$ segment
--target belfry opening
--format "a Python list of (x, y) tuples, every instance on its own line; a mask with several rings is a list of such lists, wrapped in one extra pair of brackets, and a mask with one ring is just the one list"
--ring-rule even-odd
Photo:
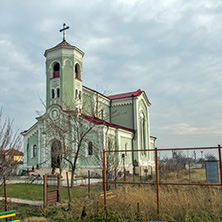
[(59, 63), (55, 63), (55, 65), (53, 67), (53, 78), (57, 78), (60, 77), (60, 67)]

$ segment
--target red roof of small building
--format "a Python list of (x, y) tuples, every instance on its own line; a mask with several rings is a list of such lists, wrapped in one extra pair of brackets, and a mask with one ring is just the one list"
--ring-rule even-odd
[(125, 93), (118, 94), (114, 95), (108, 96), (109, 99), (117, 99), (130, 97), (135, 96), (139, 96), (145, 91), (141, 91), (139, 88), (137, 91)]
[(15, 156), (24, 156), (24, 153), (20, 151), (13, 148), (6, 150), (0, 150), (0, 154), (8, 155)]

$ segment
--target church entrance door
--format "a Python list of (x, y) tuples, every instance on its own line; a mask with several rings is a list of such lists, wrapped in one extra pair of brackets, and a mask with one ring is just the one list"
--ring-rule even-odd
[(62, 155), (61, 149), (61, 145), (60, 141), (57, 140), (53, 142), (51, 148), (51, 167), (61, 168), (60, 167)]

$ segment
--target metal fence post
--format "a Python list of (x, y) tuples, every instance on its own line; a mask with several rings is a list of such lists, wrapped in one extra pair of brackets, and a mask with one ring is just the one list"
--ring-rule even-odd
[(158, 161), (158, 155), (157, 148), (155, 148), (155, 169), (156, 173), (155, 171), (156, 175), (156, 188), (157, 202), (157, 214), (159, 218), (159, 176)]
[(8, 207), (7, 198), (7, 194), (6, 181), (6, 177), (4, 174), (4, 188), (5, 202), (5, 211), (8, 211)]
[(61, 174), (59, 174), (58, 177), (58, 183), (57, 181), (58, 185), (57, 183), (58, 195), (58, 200), (57, 200), (60, 204), (61, 202)]
[(105, 152), (105, 148), (103, 151), (103, 180), (104, 194), (104, 205), (106, 208), (106, 161)]
[(219, 163), (220, 173), (220, 177), (221, 191), (222, 189), (222, 168), (221, 155), (221, 147), (222, 146), (218, 145), (218, 149)]
[(47, 206), (47, 175), (44, 175), (43, 178), (43, 184), (44, 182), (43, 189), (43, 194), (44, 204), (44, 208), (48, 207)]
[(88, 197), (90, 198), (91, 197), (90, 192), (91, 188), (90, 190), (90, 170), (88, 170)]

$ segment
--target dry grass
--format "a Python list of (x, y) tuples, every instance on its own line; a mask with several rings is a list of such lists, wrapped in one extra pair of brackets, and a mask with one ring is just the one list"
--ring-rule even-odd
[[(155, 186), (131, 185), (133, 186), (127, 186), (127, 189), (119, 186), (116, 190), (114, 188), (111, 198), (107, 199), (107, 213), (104, 211), (103, 198), (99, 197), (99, 193), (90, 199), (88, 197), (82, 198), (74, 198), (69, 207), (67, 202), (50, 207), (45, 210), (40, 208), (36, 208), (21, 206), (14, 206), (10, 203), (10, 208), (16, 210), (17, 217), (27, 222), (42, 221), (53, 221), (112, 221), (116, 222), (121, 221), (141, 221), (156, 220), (158, 219), (156, 201), (156, 191)], [(201, 222), (222, 221), (222, 193), (220, 187), (180, 186), (162, 186), (160, 188), (160, 210), (159, 219), (167, 221), (178, 222)], [(200, 172), (196, 172), (197, 179)], [(1, 210), (4, 211), (4, 204)]]
[(22, 221), (25, 222), (47, 222), (50, 220), (45, 219), (47, 218), (41, 217), (29, 217), (31, 218), (27, 218)]
[(172, 182), (176, 183), (183, 182), (200, 183), (205, 183), (206, 181), (206, 174), (205, 169), (192, 169), (190, 170), (185, 169), (181, 170), (178, 170), (178, 172), (162, 172), (162, 174), (160, 174), (160, 180), (163, 182)]
[[(104, 209), (103, 198), (96, 198), (90, 200), (86, 198), (71, 203), (68, 212), (63, 205), (58, 206), (60, 207), (48, 209), (45, 213), (50, 219), (52, 221), (56, 220), (59, 221), (81, 221), (81, 216), (83, 221), (139, 221), (154, 220), (158, 219), (156, 207), (156, 193), (155, 189), (151, 187), (132, 186), (127, 188), (127, 193), (124, 187), (114, 191), (113, 198), (107, 200), (107, 217)], [(201, 222), (222, 221), (222, 194), (220, 188), (210, 187), (182, 187), (184, 186), (176, 187), (171, 186), (167, 187), (161, 187), (160, 192), (160, 219), (167, 221), (184, 222)], [(70, 220), (70, 218), (75, 218), (75, 220)]]

